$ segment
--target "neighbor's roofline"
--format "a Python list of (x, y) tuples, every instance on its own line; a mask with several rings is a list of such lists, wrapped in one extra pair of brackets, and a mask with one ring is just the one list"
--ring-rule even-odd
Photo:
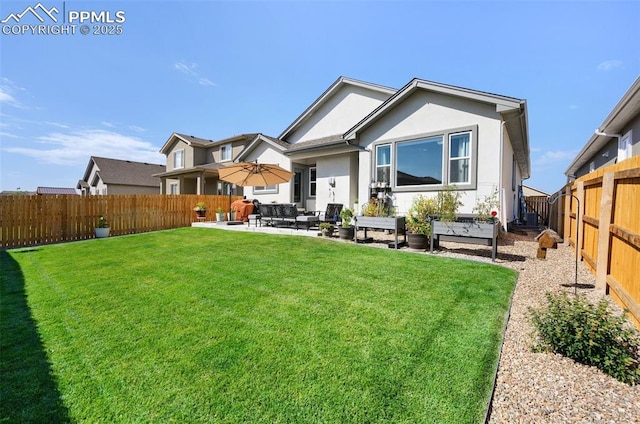
[[(640, 113), (640, 77), (638, 77), (616, 105), (597, 129), (598, 130), (606, 133), (619, 131), (621, 127), (627, 124), (628, 120)], [(565, 176), (573, 176), (593, 155), (607, 144), (611, 137), (597, 135), (593, 134), (564, 172)], [(620, 115), (623, 111), (627, 112), (624, 117)], [(616, 126), (614, 130), (610, 128)], [(628, 106), (630, 109), (626, 110)]]

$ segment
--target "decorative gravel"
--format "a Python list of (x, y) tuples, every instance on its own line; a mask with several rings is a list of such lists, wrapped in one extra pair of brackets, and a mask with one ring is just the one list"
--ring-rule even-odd
[[(545, 296), (547, 292), (565, 291), (585, 294), (591, 302), (596, 303), (602, 298), (609, 300), (613, 310), (621, 313), (620, 309), (609, 297), (595, 291), (595, 278), (582, 262), (578, 263), (578, 285), (575, 287), (575, 253), (568, 245), (559, 244), (557, 249), (548, 249), (545, 260), (535, 258), (538, 245), (533, 239), (538, 234), (533, 232), (527, 235), (507, 234), (501, 235), (496, 264), (512, 268), (519, 272), (503, 344), (493, 399), (488, 423), (640, 423), (640, 385), (630, 386), (620, 382), (593, 367), (582, 365), (560, 355), (547, 353), (532, 353), (531, 348), (533, 330), (528, 318), (528, 308), (542, 306), (546, 301)], [(491, 247), (445, 242), (441, 242), (441, 248), (434, 255), (452, 257), (491, 262)], [(373, 237), (387, 238), (378, 234)], [(405, 247), (403, 251), (413, 251)]]

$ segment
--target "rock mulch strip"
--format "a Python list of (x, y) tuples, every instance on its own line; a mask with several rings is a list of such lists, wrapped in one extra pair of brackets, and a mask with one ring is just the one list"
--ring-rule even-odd
[[(534, 239), (536, 233), (521, 235), (509, 233), (501, 236), (496, 264), (512, 268), (519, 273), (503, 343), (495, 389), (488, 422), (493, 424), (514, 423), (640, 423), (640, 385), (630, 386), (620, 382), (593, 367), (582, 365), (560, 355), (548, 353), (533, 353), (531, 349), (533, 328), (530, 324), (528, 312), (530, 307), (538, 308), (546, 302), (545, 293), (564, 291), (585, 294), (591, 302), (596, 303), (603, 298), (609, 301), (614, 311), (621, 312), (620, 308), (607, 296), (595, 291), (595, 279), (582, 262), (578, 263), (578, 284), (575, 288), (575, 251), (564, 244), (558, 244), (558, 248), (548, 250), (545, 260), (536, 259), (538, 244)], [(491, 247), (446, 242), (442, 242), (440, 248), (434, 255), (491, 262)]]

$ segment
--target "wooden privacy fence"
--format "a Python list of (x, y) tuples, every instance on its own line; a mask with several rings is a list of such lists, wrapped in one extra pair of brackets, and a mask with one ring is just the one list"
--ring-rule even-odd
[(1, 233), (0, 248), (11, 248), (95, 238), (94, 230), (101, 214), (108, 220), (112, 235), (122, 235), (189, 226), (197, 218), (193, 209), (198, 202), (204, 202), (207, 208), (207, 219), (212, 220), (218, 207), (228, 212), (230, 202), (240, 198), (221, 195), (115, 195), (93, 196), (55, 195), (14, 195), (0, 197), (0, 221)]
[(571, 196), (566, 196), (565, 231), (565, 240), (569, 239), (574, 248), (578, 246), (580, 256), (596, 276), (596, 288), (604, 290), (618, 303), (629, 312), (634, 323), (640, 328), (640, 155), (617, 164), (597, 170), (576, 180), (570, 188)]

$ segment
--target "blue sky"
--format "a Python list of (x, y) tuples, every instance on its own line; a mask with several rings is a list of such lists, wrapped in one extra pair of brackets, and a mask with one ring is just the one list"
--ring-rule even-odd
[[(79, 34), (61, 35), (0, 34), (0, 185), (2, 190), (34, 190), (38, 186), (74, 187), (83, 174), (91, 155), (164, 164), (160, 148), (174, 131), (211, 139), (218, 139), (255, 131), (277, 136), (341, 75), (400, 89), (414, 77), (528, 100), (532, 177), (524, 183), (552, 193), (565, 183), (564, 170), (640, 73), (640, 48), (637, 31), (640, 1), (533, 1), (367, 2), (345, 1), (258, 1), (254, 2), (154, 1), (41, 1), (48, 10), (109, 12), (112, 21), (117, 11), (125, 12), (120, 35)], [(39, 1), (1, 1), (0, 21)], [(33, 16), (25, 16), (21, 23), (38, 24)]]

